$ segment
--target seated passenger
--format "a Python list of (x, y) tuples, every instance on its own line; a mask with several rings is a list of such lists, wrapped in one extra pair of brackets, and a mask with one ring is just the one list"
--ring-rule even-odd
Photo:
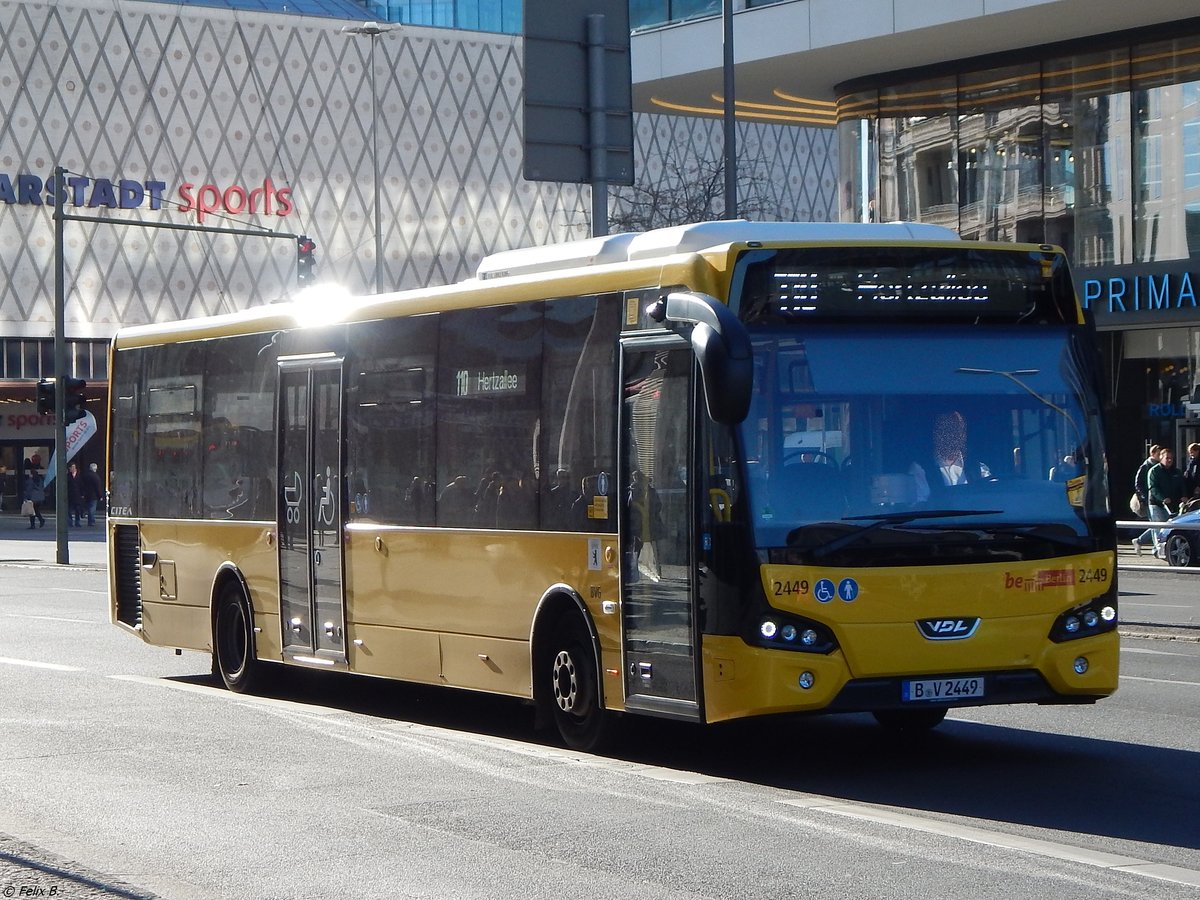
[(928, 500), (932, 494), (947, 487), (990, 480), (991, 472), (988, 465), (970, 458), (967, 451), (967, 429), (965, 419), (958, 410), (939, 414), (935, 417), (932, 436), (933, 455), (928, 471), (918, 462), (913, 462), (908, 470), (916, 482), (916, 500), (920, 502)]

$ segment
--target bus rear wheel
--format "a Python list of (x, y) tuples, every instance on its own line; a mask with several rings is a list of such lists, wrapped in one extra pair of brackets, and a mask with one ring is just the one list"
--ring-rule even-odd
[(873, 715), (878, 723), (889, 730), (900, 732), (910, 733), (929, 731), (941, 724), (945, 718), (948, 710), (944, 707), (930, 707), (921, 709), (883, 710), (874, 710)]
[(261, 666), (255, 657), (252, 621), (247, 600), (239, 586), (231, 583), (222, 589), (218, 599), (214, 617), (213, 634), (213, 666), (215, 674), (219, 674), (228, 689), (238, 693), (248, 693), (254, 690), (261, 680)]
[(574, 615), (563, 618), (554, 630), (546, 652), (542, 658), (543, 698), (551, 713), (558, 732), (566, 746), (574, 750), (589, 752), (598, 750), (608, 739), (612, 730), (611, 717), (602, 707), (598, 682), (596, 658), (586, 629), (578, 618)]

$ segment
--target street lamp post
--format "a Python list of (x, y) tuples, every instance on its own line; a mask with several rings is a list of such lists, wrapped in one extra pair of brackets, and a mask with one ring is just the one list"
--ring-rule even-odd
[(381, 211), (381, 191), (378, 146), (378, 96), (376, 88), (375, 57), (375, 45), (377, 37), (393, 29), (397, 26), (372, 21), (356, 26), (344, 26), (340, 32), (344, 34), (369, 37), (371, 41), (369, 59), (372, 112), (371, 131), (373, 181), (373, 211), (375, 254), (374, 292), (378, 293), (382, 290), (383, 278), (383, 245)]
[(735, 89), (734, 71), (735, 67), (733, 18), (734, 0), (723, 0), (722, 11), (723, 37), (723, 124), (724, 146), (724, 189), (725, 219), (736, 219), (738, 214), (737, 203)]

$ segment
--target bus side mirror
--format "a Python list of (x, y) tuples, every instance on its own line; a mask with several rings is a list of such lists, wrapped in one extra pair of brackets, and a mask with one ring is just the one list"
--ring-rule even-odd
[(697, 292), (674, 292), (655, 302), (647, 311), (653, 320), (667, 324), (680, 323), (692, 325), (690, 340), (699, 365), (708, 415), (716, 424), (735, 425), (743, 421), (748, 413), (751, 399), (753, 378), (752, 346), (744, 326), (727, 306), (711, 296)]

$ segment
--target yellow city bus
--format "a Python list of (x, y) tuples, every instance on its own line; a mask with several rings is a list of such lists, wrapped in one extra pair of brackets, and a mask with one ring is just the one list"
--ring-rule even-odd
[(454, 285), (357, 298), (314, 295), (233, 315), (122, 329), (112, 342), (109, 542), (112, 620), (150, 644), (208, 652), (228, 689), (254, 692), (272, 665), (337, 670), (526, 698), (573, 749), (597, 748), (621, 715), (642, 714), (708, 723), (752, 716), (828, 711), (872, 712), (886, 727), (931, 728), (956, 706), (1095, 702), (1118, 687), (1115, 524), (1108, 502), (1098, 355), (1060, 248), (965, 242), (943, 227), (903, 224), (707, 223), (503, 253), (484, 259), (475, 277)]

